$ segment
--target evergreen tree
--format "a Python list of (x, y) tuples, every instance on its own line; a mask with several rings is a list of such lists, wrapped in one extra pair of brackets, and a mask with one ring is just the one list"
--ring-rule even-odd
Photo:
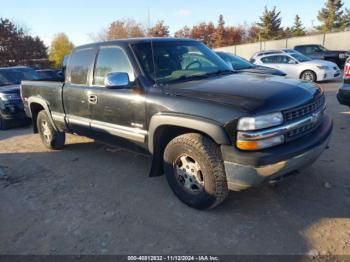
[(34, 60), (43, 60), (47, 59), (47, 48), (39, 37), (33, 37), (29, 35), (25, 34), (23, 28), (16, 26), (14, 23), (7, 19), (0, 18), (0, 67), (12, 66), (17, 65), (31, 65)]
[(215, 31), (213, 35), (213, 47), (221, 47), (224, 45), (225, 39), (225, 22), (223, 16), (224, 15), (220, 15), (218, 21), (217, 28), (216, 26)]
[(328, 32), (334, 30), (341, 29), (345, 26), (346, 20), (343, 13), (344, 13), (342, 9), (343, 5), (343, 4), (342, 0), (327, 0), (325, 4), (325, 7), (320, 10), (318, 14), (317, 19), (321, 22), (321, 26), (317, 27), (318, 30), (322, 32)]
[(304, 36), (306, 32), (304, 27), (303, 26), (299, 15), (296, 15), (295, 17), (294, 24), (290, 31), (292, 36)]
[(265, 7), (264, 12), (260, 18), (260, 22), (256, 23), (259, 29), (260, 40), (264, 40), (275, 39), (281, 36), (282, 32), (281, 23), (280, 12), (277, 12), (275, 6), (272, 10), (268, 10), (266, 6)]

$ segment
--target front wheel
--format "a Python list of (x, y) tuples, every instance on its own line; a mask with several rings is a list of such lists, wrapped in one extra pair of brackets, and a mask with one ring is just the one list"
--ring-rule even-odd
[(39, 112), (37, 119), (37, 125), (40, 136), (43, 143), (46, 147), (50, 149), (57, 150), (63, 148), (63, 147), (65, 143), (65, 134), (64, 132), (56, 131), (51, 123), (49, 118), (46, 112), (44, 110)]
[(0, 130), (6, 130), (8, 128), (6, 120), (4, 119), (3, 118), (0, 113)]
[(174, 138), (167, 146), (164, 153), (164, 167), (167, 180), (174, 193), (181, 201), (190, 206), (199, 209), (208, 209), (213, 208), (223, 202), (228, 195), (228, 191), (225, 171), (219, 148), (212, 140), (200, 134), (194, 133), (189, 133)]
[(313, 71), (309, 70), (307, 70), (302, 73), (300, 78), (305, 81), (312, 82), (316, 82), (317, 78), (316, 80), (316, 75)]

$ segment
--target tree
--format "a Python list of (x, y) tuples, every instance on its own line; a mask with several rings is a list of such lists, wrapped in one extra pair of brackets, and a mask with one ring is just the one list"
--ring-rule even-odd
[(290, 34), (293, 36), (304, 36), (306, 33), (305, 28), (303, 26), (299, 15), (296, 15), (295, 18), (293, 27), (290, 30)]
[(214, 46), (213, 45), (213, 35), (215, 32), (215, 27), (213, 23), (211, 22), (208, 23), (202, 22), (198, 24), (193, 26), (190, 33), (191, 38), (203, 41), (203, 43), (204, 43), (210, 47)]
[(0, 18), (0, 66), (27, 65), (31, 65), (34, 60), (47, 60), (47, 48), (39, 37), (33, 37), (25, 33), (25, 30), (21, 27), (16, 26), (14, 23), (7, 19)]
[(141, 25), (134, 20), (132, 19), (128, 19), (126, 20), (117, 20), (111, 23), (108, 29), (107, 30), (105, 39), (109, 40), (125, 38), (138, 37), (144, 37), (145, 35), (145, 31)]
[(317, 29), (322, 32), (327, 32), (343, 28), (345, 26), (346, 20), (344, 16), (344, 11), (342, 10), (343, 4), (342, 0), (327, 0), (325, 4), (325, 7), (321, 9), (318, 13), (317, 19), (321, 22), (321, 24)]
[(174, 37), (179, 38), (191, 38), (191, 30), (188, 26), (184, 26), (183, 28), (179, 30), (174, 33)]
[(247, 27), (246, 32), (246, 41), (249, 42), (254, 42), (259, 40), (259, 29), (256, 24), (254, 24), (252, 25)]
[(169, 26), (164, 25), (164, 21), (157, 21), (157, 22), (153, 27), (149, 28), (147, 35), (149, 36), (156, 37), (168, 37), (169, 35)]
[(65, 55), (69, 54), (72, 49), (74, 46), (70, 41), (68, 37), (63, 33), (59, 33), (53, 38), (49, 52), (49, 59), (57, 69), (60, 65), (61, 65)]
[(224, 45), (225, 35), (225, 22), (223, 16), (224, 15), (220, 15), (218, 21), (217, 28), (216, 26), (215, 31), (213, 35), (213, 47), (221, 47)]
[(225, 28), (225, 35), (224, 44), (228, 46), (231, 45), (235, 45), (241, 43), (243, 40), (245, 35), (245, 31), (244, 28), (238, 26), (238, 27), (231, 26)]
[(260, 40), (265, 40), (276, 39), (280, 36), (282, 32), (281, 23), (280, 12), (277, 12), (275, 7), (271, 10), (270, 10), (265, 6), (264, 12), (260, 18), (260, 22), (257, 23), (258, 29), (259, 27), (259, 32)]
[(340, 24), (341, 24), (340, 28), (338, 29), (343, 30), (346, 28), (350, 27), (350, 9), (348, 9), (346, 8), (343, 16), (342, 16)]

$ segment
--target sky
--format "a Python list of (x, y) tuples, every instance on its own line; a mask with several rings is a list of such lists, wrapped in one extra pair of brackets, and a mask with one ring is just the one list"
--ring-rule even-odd
[[(227, 25), (239, 25), (255, 23), (261, 15), (265, 5), (269, 8), (276, 6), (281, 13), (282, 21), (282, 26), (292, 26), (296, 13), (300, 16), (305, 27), (310, 28), (312, 24), (317, 25), (317, 12), (324, 4), (323, 0), (225, 0), (206, 1), (202, 0), (181, 0), (163, 1), (159, 0), (149, 1), (134, 0), (130, 1), (124, 0), (36, 0), (0, 0), (0, 17), (10, 19), (17, 24), (26, 28), (31, 35), (38, 35), (48, 46), (56, 33), (65, 32), (75, 45), (79, 45), (95, 41), (91, 36), (102, 30), (115, 20), (131, 18), (147, 26), (149, 20), (152, 26), (157, 20), (164, 20), (169, 27), (171, 34), (186, 25), (191, 26), (203, 21), (212, 21), (216, 23), (219, 15), (223, 14)], [(350, 8), (350, 0), (343, 0), (345, 7)]]

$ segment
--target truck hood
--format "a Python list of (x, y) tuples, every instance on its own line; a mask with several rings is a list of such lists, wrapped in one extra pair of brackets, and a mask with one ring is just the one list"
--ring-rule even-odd
[(164, 87), (164, 91), (169, 95), (179, 96), (208, 101), (234, 107), (240, 110), (255, 114), (267, 113), (286, 110), (295, 107), (305, 104), (319, 96), (323, 91), (316, 85), (308, 82), (276, 76), (266, 75), (242, 75), (238, 74), (236, 75), (220, 76), (208, 79), (172, 84)]
[(20, 86), (18, 85), (8, 85), (6, 86), (0, 86), (0, 93), (6, 93), (4, 94), (14, 93), (18, 93), (19, 95), (20, 91)]

